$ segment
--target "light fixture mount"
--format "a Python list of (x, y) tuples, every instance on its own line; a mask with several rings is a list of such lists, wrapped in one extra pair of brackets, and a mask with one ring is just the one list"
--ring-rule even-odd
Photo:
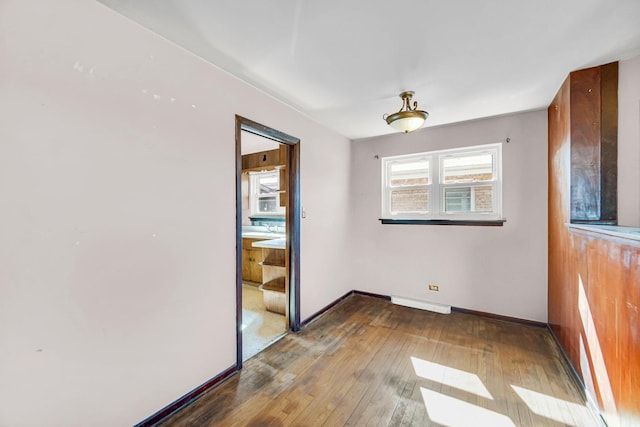
[(417, 101), (412, 101), (414, 93), (413, 91), (405, 91), (399, 94), (403, 102), (401, 109), (397, 112), (389, 115), (385, 114), (383, 117), (390, 126), (397, 130), (407, 133), (415, 130), (421, 127), (429, 115), (429, 113), (425, 111), (417, 109)]

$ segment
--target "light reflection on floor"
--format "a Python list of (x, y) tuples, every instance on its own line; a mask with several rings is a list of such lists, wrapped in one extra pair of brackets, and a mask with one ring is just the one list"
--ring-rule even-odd
[(493, 398), (483, 383), (477, 375), (457, 369), (420, 359), (412, 356), (411, 358), (415, 373), (420, 377), (448, 385), (455, 388), (493, 400)]
[(243, 301), (242, 318), (243, 354), (243, 360), (246, 360), (263, 350), (272, 343), (286, 333), (286, 321), (285, 316), (279, 314), (266, 311), (262, 297), (262, 293), (257, 286), (243, 284), (243, 292), (242, 297)]
[(585, 405), (581, 405), (531, 390), (513, 385), (510, 386), (534, 413), (542, 416), (571, 426), (580, 427), (587, 425), (592, 421), (591, 413)]
[[(433, 390), (434, 386), (430, 388), (420, 387), (421, 394), (430, 420), (440, 425), (448, 427), (485, 426), (496, 427), (516, 427), (520, 420), (514, 420), (507, 415), (484, 407), (478, 404), (445, 394), (444, 390), (450, 387), (467, 393), (476, 397), (470, 396), (468, 400), (484, 400), (487, 404), (495, 399), (477, 374), (458, 369), (412, 356), (411, 360), (415, 374), (419, 377), (434, 383), (438, 387), (442, 387), (440, 391)], [(583, 427), (593, 426), (598, 427), (600, 424), (585, 404), (571, 402), (517, 385), (510, 384), (511, 390), (500, 390), (495, 392), (500, 396), (513, 392), (522, 403), (534, 414), (531, 418), (535, 420), (535, 415), (550, 421), (543, 425), (553, 425), (558, 422), (568, 426)]]
[(430, 419), (435, 422), (448, 427), (467, 427), (471, 426), (504, 427), (516, 427), (512, 420), (506, 416), (479, 406), (430, 390), (421, 387), (421, 391), (427, 410)]

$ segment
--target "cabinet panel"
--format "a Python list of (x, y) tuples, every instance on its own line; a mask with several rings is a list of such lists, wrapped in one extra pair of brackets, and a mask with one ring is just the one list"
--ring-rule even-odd
[(265, 239), (256, 239), (242, 238), (242, 280), (258, 283), (261, 283), (263, 278), (261, 262), (263, 262), (263, 252), (261, 248), (254, 248), (251, 246), (253, 242), (259, 241)]
[(263, 262), (262, 249), (254, 249), (250, 251), (251, 261), (249, 264), (250, 272), (250, 281), (258, 283), (261, 283), (263, 279), (263, 272), (261, 264)]
[(250, 265), (251, 259), (251, 251), (246, 249), (242, 249), (242, 280), (245, 281), (252, 281), (251, 278), (252, 278)]
[(613, 63), (597, 67), (572, 72), (569, 77), (570, 91), (570, 148), (571, 170), (570, 178), (571, 192), (571, 222), (615, 222), (617, 218), (617, 125), (618, 63)]
[(279, 187), (280, 185), (279, 202), (280, 206), (286, 207), (288, 198), (287, 199), (288, 183), (288, 176), (287, 169), (284, 167), (279, 170)]
[(263, 251), (264, 261), (262, 266), (263, 272), (262, 288), (265, 307), (269, 311), (287, 316), (287, 279), (286, 264), (285, 249), (265, 248)]
[(277, 149), (248, 154), (242, 156), (242, 170), (259, 170), (267, 168), (273, 168), (283, 164), (281, 157), (281, 150)]

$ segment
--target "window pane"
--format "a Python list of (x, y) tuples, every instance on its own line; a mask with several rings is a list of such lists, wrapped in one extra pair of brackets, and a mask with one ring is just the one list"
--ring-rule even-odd
[(461, 183), (474, 182), (489, 181), (494, 179), (493, 174), (493, 155), (487, 153), (465, 156), (454, 156), (443, 159), (443, 179), (444, 183)]
[(258, 177), (258, 190), (259, 194), (269, 194), (277, 192), (279, 189), (279, 173), (270, 173), (270, 174)]
[(391, 213), (414, 212), (428, 212), (428, 189), (402, 189), (400, 190), (391, 190)]
[(493, 186), (480, 186), (478, 187), (474, 187), (474, 212), (493, 212)]
[(401, 186), (424, 185), (429, 185), (429, 161), (425, 159), (408, 162), (398, 162), (390, 164), (390, 171), (389, 184), (393, 187)]
[(445, 201), (445, 212), (467, 212), (471, 211), (471, 190), (468, 186), (463, 188), (451, 188), (445, 189), (444, 195)]
[(276, 213), (278, 208), (278, 196), (263, 196), (259, 198), (258, 208), (258, 212), (263, 213)]
[(446, 188), (444, 191), (444, 198), (445, 212), (493, 212), (493, 186), (479, 186), (477, 187), (466, 187)]

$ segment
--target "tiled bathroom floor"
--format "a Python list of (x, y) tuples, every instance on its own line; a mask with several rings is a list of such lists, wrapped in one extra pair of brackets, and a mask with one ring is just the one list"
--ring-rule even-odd
[(264, 306), (262, 293), (257, 286), (243, 283), (242, 289), (243, 308), (242, 312), (243, 320), (243, 360), (247, 360), (264, 349), (278, 338), (286, 333), (286, 321), (285, 316), (267, 311)]

